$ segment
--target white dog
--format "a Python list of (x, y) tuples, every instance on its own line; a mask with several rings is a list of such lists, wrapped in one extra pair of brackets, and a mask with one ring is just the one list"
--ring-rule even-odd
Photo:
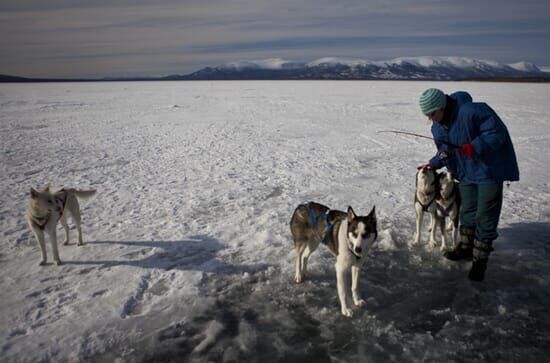
[(320, 243), (325, 244), (336, 258), (336, 265), (337, 289), (343, 315), (349, 317), (353, 316), (353, 310), (348, 306), (346, 287), (346, 274), (351, 269), (352, 281), (351, 288), (354, 306), (363, 307), (365, 303), (359, 292), (359, 278), (361, 269), (366, 259), (365, 255), (367, 247), (377, 239), (377, 226), (375, 208), (366, 216), (357, 216), (349, 206), (347, 212), (332, 210), (321, 204), (313, 202), (297, 206), (290, 221), (291, 232), (294, 240), (296, 255), (296, 269), (295, 282), (300, 283), (306, 275), (308, 258), (316, 250)]
[(64, 228), (66, 236), (64, 243), (66, 246), (69, 242), (69, 229), (67, 223), (67, 211), (71, 214), (78, 230), (78, 246), (82, 245), (81, 217), (79, 205), (77, 198), (87, 199), (95, 194), (96, 190), (83, 191), (72, 189), (62, 189), (52, 194), (47, 186), (43, 191), (38, 191), (31, 187), (30, 193), (31, 197), (27, 207), (26, 216), (27, 221), (31, 229), (34, 233), (39, 243), (42, 254), (41, 266), (47, 264), (47, 258), (45, 242), (45, 233), (49, 235), (51, 240), (53, 256), (57, 266), (62, 263), (59, 257), (57, 243), (56, 226), (59, 221)]
[(430, 167), (424, 166), (417, 171), (416, 178), (416, 185), (415, 200), (414, 204), (416, 213), (416, 233), (414, 241), (412, 243), (413, 246), (420, 244), (421, 238), (421, 231), (424, 213), (428, 213), (431, 217), (430, 226), (430, 231), (429, 246), (434, 249), (437, 244), (435, 237), (435, 230), (437, 218), (437, 208), (435, 203), (438, 193), (438, 182), (436, 172)]

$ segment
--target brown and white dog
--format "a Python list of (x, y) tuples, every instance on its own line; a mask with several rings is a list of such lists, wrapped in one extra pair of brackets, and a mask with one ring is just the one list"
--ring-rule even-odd
[[(453, 176), (449, 171), (444, 170), (437, 174), (439, 191), (436, 200), (436, 216), (440, 226), (442, 242), (440, 250), (443, 252), (447, 249), (447, 241), (446, 230), (450, 230), (452, 238), (453, 248), (457, 246), (459, 235), (458, 223), (459, 225), (460, 197), (458, 185)], [(447, 228), (445, 228), (446, 221), (448, 221)]]
[(416, 189), (414, 203), (416, 214), (416, 232), (415, 237), (411, 244), (415, 246), (419, 245), (421, 240), (421, 232), (424, 213), (428, 213), (431, 217), (430, 226), (430, 231), (429, 246), (434, 249), (437, 244), (435, 238), (435, 230), (437, 218), (436, 210), (437, 210), (435, 201), (439, 192), (438, 179), (435, 170), (428, 166), (423, 166), (417, 171), (416, 178)]
[(357, 216), (350, 206), (346, 212), (331, 209), (319, 203), (310, 202), (298, 206), (293, 213), (290, 223), (290, 227), (294, 242), (296, 254), (296, 267), (295, 282), (300, 283), (306, 275), (308, 259), (321, 243), (325, 244), (336, 258), (337, 289), (343, 315), (351, 317), (353, 312), (348, 303), (346, 284), (346, 272), (351, 269), (352, 281), (351, 288), (354, 306), (363, 307), (365, 303), (359, 292), (359, 281), (360, 271), (366, 259), (366, 248), (377, 239), (377, 223), (374, 206), (368, 216)]
[(42, 254), (41, 266), (47, 264), (47, 258), (45, 242), (45, 234), (49, 235), (52, 246), (53, 258), (58, 266), (62, 263), (59, 256), (57, 244), (56, 226), (60, 221), (65, 231), (65, 237), (64, 245), (69, 244), (69, 229), (67, 223), (67, 213), (71, 214), (78, 230), (78, 246), (82, 245), (81, 217), (79, 204), (77, 198), (87, 199), (95, 194), (95, 190), (84, 191), (73, 189), (62, 189), (54, 193), (51, 193), (48, 186), (41, 191), (37, 191), (32, 187), (30, 191), (30, 197), (26, 212), (26, 219), (31, 229), (35, 235), (39, 243)]

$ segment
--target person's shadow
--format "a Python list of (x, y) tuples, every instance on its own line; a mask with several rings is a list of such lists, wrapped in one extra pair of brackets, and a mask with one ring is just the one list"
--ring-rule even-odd
[(528, 283), (533, 283), (532, 279), (526, 281), (526, 276), (544, 275), (550, 272), (550, 265), (548, 262), (550, 255), (550, 223), (546, 222), (524, 222), (512, 224), (504, 228), (498, 230), (499, 238), (492, 244), (495, 250), (494, 255), (491, 255), (489, 263), (498, 262), (498, 273), (503, 275), (498, 278), (504, 279), (510, 283), (516, 282), (519, 286)]
[(498, 228), (499, 237), (494, 243), (497, 247), (500, 244), (503, 249), (510, 250), (526, 249), (531, 250), (539, 248), (546, 252), (550, 247), (550, 222), (523, 222), (521, 223), (515, 223), (503, 228)]
[(248, 265), (227, 263), (217, 258), (217, 254), (226, 247), (216, 239), (203, 235), (196, 235), (184, 240), (170, 241), (94, 241), (85, 243), (91, 245), (116, 245), (138, 247), (114, 260), (99, 260), (66, 261), (67, 265), (97, 265), (101, 268), (108, 268), (118, 266), (133, 266), (148, 269), (155, 269), (170, 270), (174, 269), (185, 270), (192, 270), (222, 274), (232, 274), (255, 273), (266, 269), (270, 265), (264, 264), (258, 264)]

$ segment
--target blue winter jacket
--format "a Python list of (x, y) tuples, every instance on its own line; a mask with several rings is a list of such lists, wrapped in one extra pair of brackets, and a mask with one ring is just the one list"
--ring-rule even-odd
[[(431, 131), (438, 149), (438, 153), (430, 161), (433, 167), (437, 169), (446, 166), (455, 176), (460, 181), (477, 184), (519, 180), (519, 171), (516, 156), (510, 136), (505, 125), (495, 112), (487, 104), (472, 102), (471, 96), (465, 92), (456, 92), (449, 96), (453, 101), (449, 124), (447, 129), (438, 123), (433, 121)], [(455, 148), (444, 144), (440, 141), (445, 141), (455, 145), (470, 143), (474, 145), (475, 155), (471, 158), (460, 155)], [(447, 159), (442, 159), (441, 155), (448, 155)]]

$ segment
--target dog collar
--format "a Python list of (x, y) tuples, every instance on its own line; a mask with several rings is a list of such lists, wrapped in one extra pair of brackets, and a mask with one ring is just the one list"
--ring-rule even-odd
[(449, 212), (452, 208), (454, 205), (456, 201), (456, 196), (454, 192), (449, 199), (445, 199), (446, 202), (450, 202), (449, 203), (447, 207), (445, 207), (441, 204), (437, 202), (436, 201), (436, 206), (439, 211), (445, 216), (447, 217), (449, 216)]
[(43, 217), (38, 217), (34, 215), (32, 215), (32, 217), (33, 219), (38, 221), (43, 220), (47, 220), (49, 218), (49, 214)]
[(64, 188), (60, 190), (59, 189), (58, 193), (61, 192), (63, 193), (63, 197), (60, 196), (56, 197), (55, 198), (56, 202), (60, 205), (61, 209), (59, 218), (61, 218), (64, 212), (65, 207), (67, 200), (67, 192)]

